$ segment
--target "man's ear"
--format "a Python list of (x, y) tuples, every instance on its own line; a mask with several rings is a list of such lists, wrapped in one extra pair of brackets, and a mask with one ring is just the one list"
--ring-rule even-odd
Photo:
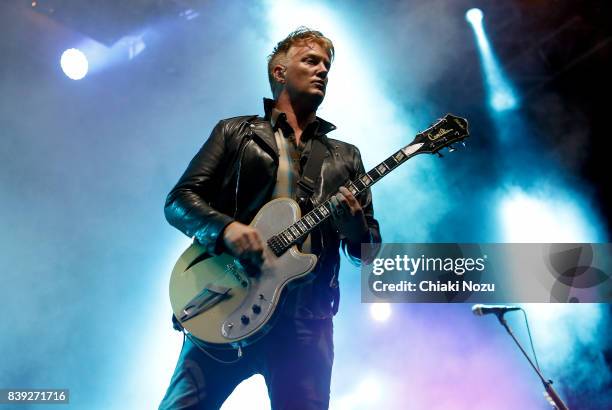
[(282, 84), (286, 83), (285, 82), (285, 77), (286, 67), (282, 65), (278, 64), (273, 69), (273, 75), (276, 81)]

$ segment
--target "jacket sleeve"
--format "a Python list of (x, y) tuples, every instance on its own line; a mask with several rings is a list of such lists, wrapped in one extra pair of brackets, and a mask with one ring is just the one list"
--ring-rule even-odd
[[(346, 255), (351, 262), (356, 265), (360, 265), (360, 262), (370, 263), (375, 256), (382, 240), (381, 238), (378, 221), (374, 217), (374, 211), (372, 201), (371, 189), (368, 189), (361, 194), (357, 198), (361, 204), (368, 227), (368, 231), (364, 235), (359, 242), (353, 242), (345, 238), (342, 239), (342, 246)], [(351, 176), (352, 180), (365, 172), (360, 153), (358, 149), (354, 147), (353, 163), (355, 174)], [(368, 243), (373, 245), (367, 255), (361, 255), (361, 243)]]
[(213, 130), (210, 136), (189, 164), (186, 170), (177, 183), (167, 196), (165, 204), (165, 216), (168, 222), (188, 236), (193, 237), (206, 248), (209, 254), (220, 253), (221, 249), (217, 244), (219, 236), (225, 227), (234, 220), (231, 217), (215, 210), (210, 204), (220, 189), (222, 177), (228, 154), (226, 144), (226, 126), (224, 121), (220, 121)]

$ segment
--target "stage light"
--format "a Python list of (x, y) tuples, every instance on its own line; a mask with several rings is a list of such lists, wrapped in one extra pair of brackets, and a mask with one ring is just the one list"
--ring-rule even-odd
[(466, 11), (466, 19), (471, 25), (474, 31), (483, 68), (483, 73), (488, 95), (488, 104), (495, 112), (501, 112), (517, 108), (518, 104), (518, 100), (503, 71), (493, 51), (488, 39), (482, 22), (483, 14), (481, 10), (476, 8)]
[(391, 313), (391, 309), (390, 304), (386, 303), (375, 303), (370, 306), (370, 313), (373, 319), (381, 322), (386, 321), (390, 317)]
[(541, 192), (527, 193), (517, 187), (509, 191), (502, 200), (499, 210), (502, 232), (502, 238), (504, 242), (514, 243), (529, 242), (596, 242), (602, 240), (602, 236), (592, 224), (595, 219), (585, 208), (580, 206), (572, 197), (564, 192), (547, 192), (543, 189)]
[(516, 107), (517, 102), (512, 92), (508, 89), (496, 89), (490, 99), (489, 103), (492, 108), (496, 111), (505, 111)]
[(481, 22), (483, 18), (483, 14), (481, 10), (477, 8), (472, 8), (467, 11), (465, 16), (466, 20), (472, 24), (477, 24)]
[(61, 57), (60, 62), (61, 67), (66, 76), (73, 80), (79, 80), (85, 77), (88, 71), (89, 65), (88, 60), (84, 53), (77, 49), (72, 48), (64, 51)]
[(375, 403), (382, 395), (383, 388), (380, 379), (375, 376), (370, 376), (369, 378), (363, 379), (359, 385), (358, 390), (362, 392), (361, 403)]

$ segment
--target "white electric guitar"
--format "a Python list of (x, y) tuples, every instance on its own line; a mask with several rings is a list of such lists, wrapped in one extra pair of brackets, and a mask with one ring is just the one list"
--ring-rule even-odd
[[(211, 257), (196, 240), (181, 256), (172, 271), (170, 283), (170, 299), (174, 315), (185, 330), (205, 344), (215, 348), (246, 346), (265, 334), (269, 329), (283, 289), (291, 282), (302, 278), (314, 269), (318, 259), (315, 255), (301, 253), (296, 246), (300, 239), (317, 227), (331, 215), (331, 204), (329, 200), (315, 206), (313, 210), (302, 217), (298, 204), (290, 198), (280, 198), (271, 201), (261, 208), (250, 225), (259, 231), (267, 246), (264, 251), (265, 262), (257, 272), (247, 272), (237, 259), (228, 254)], [(468, 125), (465, 119), (448, 114), (427, 129), (417, 134), (413, 142), (398, 151), (369, 171), (345, 186), (357, 196), (411, 157), (425, 153), (434, 154), (446, 147), (454, 151), (452, 145), (468, 137)]]

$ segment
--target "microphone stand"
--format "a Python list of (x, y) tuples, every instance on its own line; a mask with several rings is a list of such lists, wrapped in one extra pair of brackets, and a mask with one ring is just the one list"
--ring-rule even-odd
[(534, 364), (527, 353), (522, 346), (512, 331), (504, 317), (504, 313), (496, 313), (497, 318), (502, 325), (507, 331), (513, 339), (535, 371), (538, 375), (553, 406), (558, 410), (569, 410), (552, 386), (553, 383), (552, 380), (546, 380), (541, 372)]

